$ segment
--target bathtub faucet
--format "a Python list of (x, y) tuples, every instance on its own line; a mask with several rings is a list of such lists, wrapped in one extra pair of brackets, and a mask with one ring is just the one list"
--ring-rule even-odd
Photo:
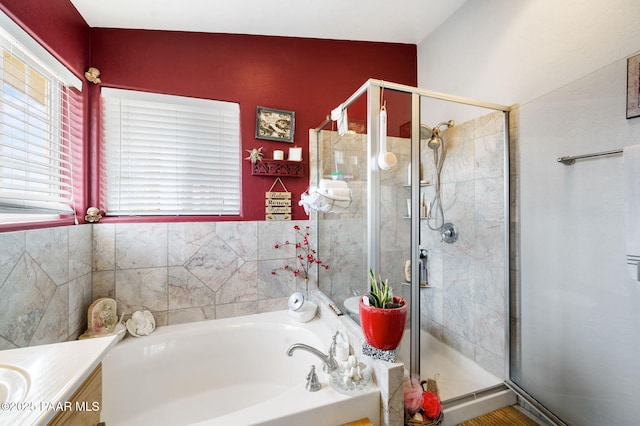
[(299, 349), (304, 350), (311, 353), (315, 355), (323, 361), (323, 371), (327, 373), (331, 373), (338, 368), (338, 364), (331, 349), (330, 350), (328, 355), (326, 355), (317, 349), (311, 346), (301, 343), (295, 343), (289, 347), (286, 353), (289, 356), (293, 356), (293, 352)]

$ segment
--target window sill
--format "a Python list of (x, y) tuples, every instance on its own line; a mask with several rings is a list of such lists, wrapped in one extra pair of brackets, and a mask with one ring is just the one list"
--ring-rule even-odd
[(57, 227), (74, 225), (74, 219), (72, 216), (58, 219), (44, 221), (22, 222), (9, 223), (5, 224), (0, 224), (0, 233), (7, 232), (24, 231), (29, 230), (49, 228)]
[(195, 215), (185, 216), (105, 216), (97, 223), (164, 223), (187, 222), (214, 222), (237, 221), (244, 221), (245, 219), (239, 215), (219, 215), (213, 216)]

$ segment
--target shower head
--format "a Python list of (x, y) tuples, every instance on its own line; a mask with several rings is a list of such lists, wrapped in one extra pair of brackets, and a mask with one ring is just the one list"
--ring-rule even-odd
[(433, 129), (426, 125), (421, 124), (420, 129), (420, 139), (427, 142), (428, 147), (432, 149), (436, 149), (441, 146), (441, 139), (439, 135), (439, 131), (438, 126), (434, 127)]
[(432, 128), (424, 124), (420, 124), (420, 140), (428, 140), (427, 144), (429, 148), (434, 149), (439, 149), (442, 145), (442, 139), (440, 135), (440, 128), (444, 126), (451, 129), (455, 124), (454, 120), (450, 120), (447, 122), (442, 122), (438, 124)]

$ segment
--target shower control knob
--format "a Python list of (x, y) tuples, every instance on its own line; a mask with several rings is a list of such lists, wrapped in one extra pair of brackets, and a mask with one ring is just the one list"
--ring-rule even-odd
[(451, 244), (456, 242), (458, 238), (458, 231), (456, 227), (451, 223), (445, 223), (441, 228), (441, 234), (442, 238), (441, 241)]

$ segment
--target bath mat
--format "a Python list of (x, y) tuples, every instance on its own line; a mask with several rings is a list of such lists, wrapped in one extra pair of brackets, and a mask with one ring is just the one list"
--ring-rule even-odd
[(509, 406), (492, 412), (482, 416), (460, 423), (460, 426), (540, 426), (540, 423), (536, 422), (536, 421), (512, 406)]

